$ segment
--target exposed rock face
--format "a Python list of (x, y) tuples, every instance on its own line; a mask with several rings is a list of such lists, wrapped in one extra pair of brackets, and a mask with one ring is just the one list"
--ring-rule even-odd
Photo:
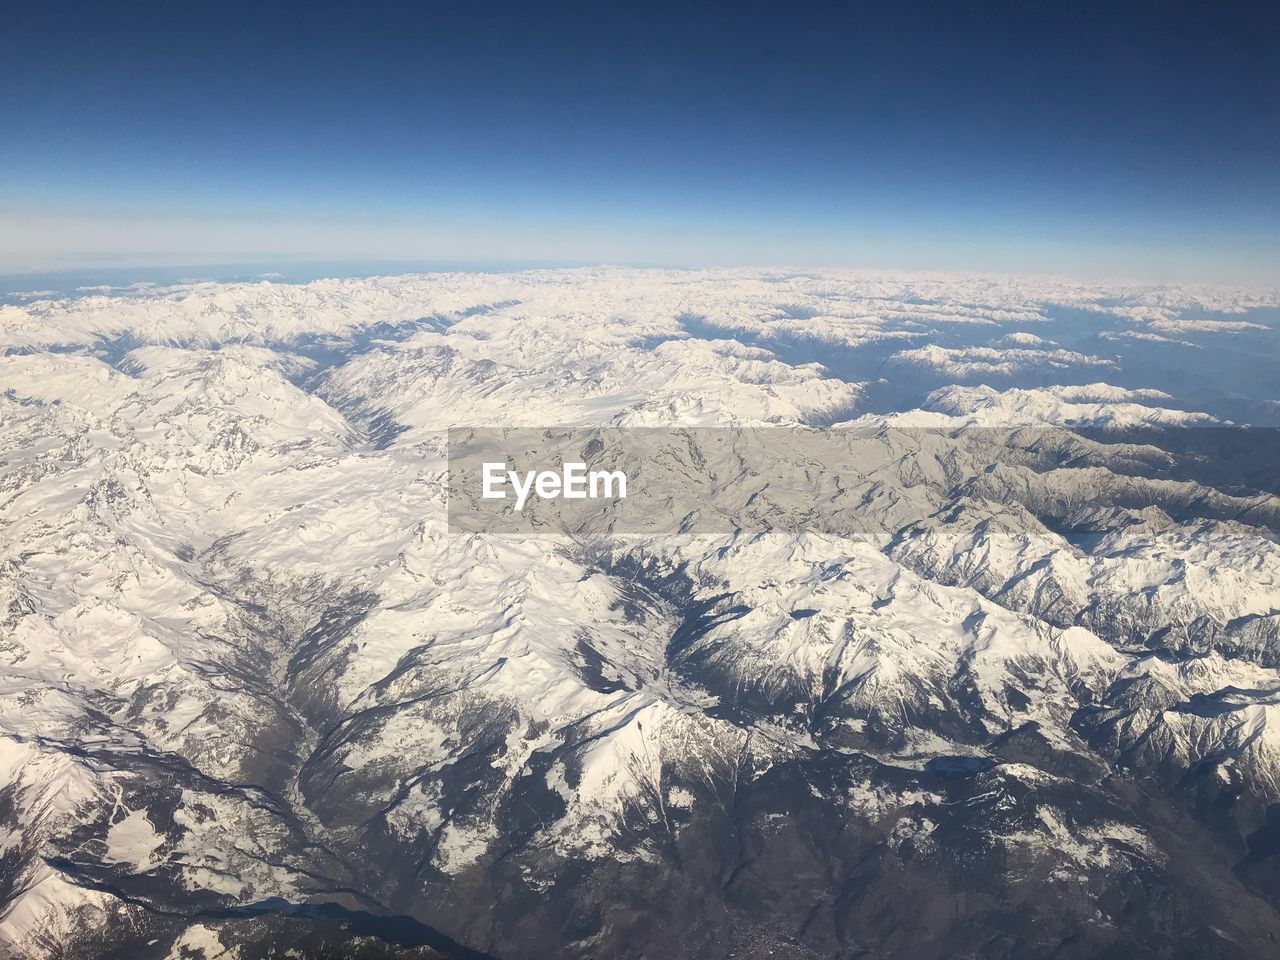
[[(1280, 473), (1258, 431), (1275, 426), (1278, 304), (1234, 291), (1110, 290), (1007, 280), (591, 270), (183, 288), (0, 308), (0, 954), (23, 958), (408, 957), (1263, 957), (1280, 948)], [(776, 528), (626, 537), (596, 522), (548, 537), (459, 532), (446, 525), (446, 429), (458, 426), (800, 427), (871, 431), (880, 457), (855, 477), (809, 465), (812, 501), (843, 512), (836, 523), (806, 525), (761, 491)], [(669, 474), (708, 469), (691, 444)]]

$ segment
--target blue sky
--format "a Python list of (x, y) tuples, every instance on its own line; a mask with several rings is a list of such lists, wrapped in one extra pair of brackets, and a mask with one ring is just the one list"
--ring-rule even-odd
[(1280, 72), (1274, 64), (1280, 12), (1274, 3), (951, 3), (647, 4), (18, 4), (0, 37), (0, 272), (91, 266), (301, 259), (472, 259), (694, 265), (812, 265), (1027, 271), (1174, 281), (1280, 282)]

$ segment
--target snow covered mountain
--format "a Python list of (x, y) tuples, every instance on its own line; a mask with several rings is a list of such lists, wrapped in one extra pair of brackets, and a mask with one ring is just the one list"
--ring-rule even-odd
[[(1048, 278), (599, 270), (169, 287), (0, 308), (0, 957), (24, 958), (413, 957), (1260, 957), (1280, 951), (1280, 473), (1275, 452), (1280, 296), (1228, 290), (1090, 287)], [(870, 437), (859, 471), (795, 461), (820, 523), (761, 486), (752, 527), (628, 536), (598, 518), (551, 536), (458, 531), (447, 524), (449, 427), (598, 428), (820, 430)], [(707, 470), (695, 443), (667, 463), (672, 478)], [(743, 485), (768, 466), (743, 460)]]

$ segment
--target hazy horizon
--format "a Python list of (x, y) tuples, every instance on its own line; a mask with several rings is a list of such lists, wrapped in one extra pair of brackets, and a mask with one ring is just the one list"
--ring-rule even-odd
[(1053, 7), (1031, 2), (968, 5), (817, 6), (785, 15), (770, 6), (621, 8), (499, 5), (480, 17), (450, 6), (389, 4), (353, 12), (304, 8), (66, 8), (54, 3), (15, 10), (0, 45), (0, 120), (11, 133), (0, 149), (0, 274), (86, 268), (110, 262), (144, 266), (289, 260), (417, 260), (653, 264), (692, 267), (771, 265), (1045, 273), (1092, 279), (1275, 285), (1280, 271), (1280, 76), (1268, 65), (1277, 9), (1260, 3)]

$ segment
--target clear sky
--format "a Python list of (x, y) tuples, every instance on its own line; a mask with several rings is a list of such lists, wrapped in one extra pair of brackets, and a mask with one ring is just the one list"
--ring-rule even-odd
[(0, 272), (115, 264), (140, 265), (312, 258), (510, 260), (692, 265), (793, 265), (967, 269), (1280, 285), (1280, 4), (1273, 2), (701, 3), (115, 3), (19, 2), (0, 19)]

